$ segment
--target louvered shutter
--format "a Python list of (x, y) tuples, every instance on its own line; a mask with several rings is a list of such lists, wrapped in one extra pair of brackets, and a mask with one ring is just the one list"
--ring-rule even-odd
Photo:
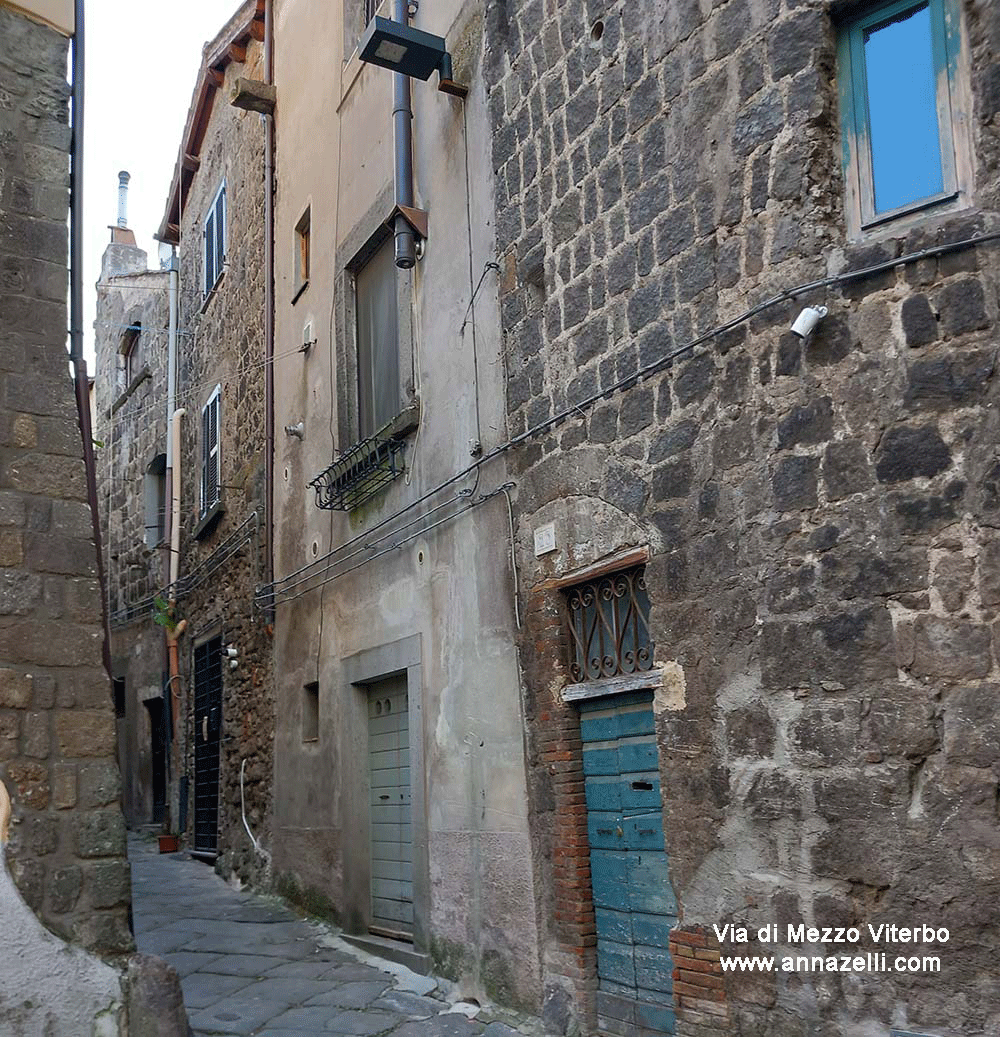
[(204, 229), (204, 296), (208, 296), (215, 284), (215, 214), (213, 210), (206, 221)]
[(202, 514), (206, 513), (219, 501), (220, 479), (219, 416), (220, 397), (217, 393), (205, 406), (202, 413), (202, 439), (203, 449), (202, 472)]
[(215, 231), (216, 237), (215, 260), (215, 279), (221, 274), (225, 260), (226, 205), (226, 197), (225, 186), (223, 186), (217, 199), (215, 211)]

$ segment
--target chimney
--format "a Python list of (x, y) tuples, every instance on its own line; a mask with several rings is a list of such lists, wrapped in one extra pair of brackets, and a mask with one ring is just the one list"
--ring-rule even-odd
[(130, 179), (130, 174), (124, 170), (119, 172), (118, 204), (117, 227), (124, 228), (128, 227), (127, 218), (127, 204), (128, 186)]

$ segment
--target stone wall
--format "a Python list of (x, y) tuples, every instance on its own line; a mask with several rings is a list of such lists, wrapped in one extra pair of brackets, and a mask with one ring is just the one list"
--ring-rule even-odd
[[(264, 582), (265, 435), (264, 358), (264, 129), (260, 115), (231, 107), (225, 102), (233, 77), (262, 78), (262, 44), (250, 41), (245, 62), (228, 64), (225, 83), (218, 91), (200, 154), (200, 166), (187, 197), (181, 224), (181, 324), (192, 332), (180, 349), (178, 392), (185, 394), (182, 451), (182, 577), (202, 566), (220, 566), (183, 598), (178, 613), (190, 623), (181, 650), (188, 706), (183, 748), (194, 793), (193, 647), (200, 639), (218, 634), (238, 651), (238, 667), (224, 666), (223, 725), (220, 777), (220, 871), (248, 880), (263, 881), (265, 861), (251, 847), (241, 819), (240, 768), (246, 758), (245, 787), (247, 819), (256, 837), (270, 844), (273, 737), (273, 690), (270, 635), (266, 616), (253, 607), (254, 590)], [(222, 515), (200, 530), (201, 410), (217, 385), (221, 386), (220, 434)], [(224, 179), (226, 187), (226, 269), (208, 302), (203, 299), (202, 234), (203, 221)], [(188, 823), (194, 820), (193, 799)]]
[[(864, 1034), (891, 1025), (965, 1035), (995, 1033), (997, 986), (990, 947), (999, 920), (994, 832), (1000, 735), (995, 720), (997, 693), (997, 277), (993, 245), (911, 262), (772, 306), (619, 391), (619, 381), (787, 288), (997, 229), (997, 13), (987, 5), (962, 5), (974, 116), (970, 129), (977, 175), (969, 209), (890, 226), (860, 245), (846, 241), (833, 28), (829, 8), (765, 0), (634, 5), (514, 0), (489, 5), (486, 25), (511, 434), (518, 434), (577, 404), (581, 407), (516, 450), (519, 563), (525, 594), (524, 665), (537, 871), (542, 889), (547, 1001), (553, 1021), (592, 1026), (594, 937), (585, 837), (580, 845), (581, 773), (577, 715), (558, 695), (567, 678), (558, 593), (549, 581), (625, 549), (647, 546), (652, 635), (665, 678), (656, 697), (666, 840), (684, 933), (710, 933), (714, 922), (837, 925), (923, 921), (952, 930), (948, 945), (917, 950), (941, 954), (941, 974), (725, 977), (725, 994), (684, 1003), (695, 985), (678, 976), (679, 1033)], [(806, 302), (831, 308), (816, 334), (803, 344), (787, 330)], [(546, 520), (556, 522), (558, 551), (535, 559), (531, 531)]]
[[(119, 762), (123, 783), (123, 808), (130, 827), (154, 822), (153, 760), (156, 731), (146, 702), (163, 702), (166, 664), (163, 630), (151, 622), (148, 599), (168, 583), (166, 545), (147, 542), (145, 480), (150, 464), (167, 449), (167, 372), (169, 315), (168, 272), (147, 269), (147, 253), (133, 244), (112, 242), (105, 250), (97, 293), (95, 332), (95, 455), (110, 619), (112, 674), (124, 683), (124, 698), (118, 705)], [(131, 381), (127, 385), (121, 347), (130, 326), (142, 326)]]
[[(0, 66), (4, 87), (0, 116), (0, 205), (0, 320), (5, 328), (0, 367), (0, 778), (11, 791), (14, 818), (7, 861), (22, 897), (52, 932), (89, 950), (118, 955), (134, 946), (129, 924), (130, 891), (111, 694), (101, 659), (101, 604), (79, 429), (66, 356), (68, 154), (66, 40), (54, 31), (0, 5)], [(11, 911), (11, 934), (27, 931), (4, 890), (4, 912)]]

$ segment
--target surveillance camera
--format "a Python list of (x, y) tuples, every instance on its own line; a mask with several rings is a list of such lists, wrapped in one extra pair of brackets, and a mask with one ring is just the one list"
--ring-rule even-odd
[(805, 307), (800, 313), (791, 327), (791, 331), (800, 338), (805, 339), (815, 328), (821, 319), (827, 315), (828, 311), (826, 305), (816, 307)]

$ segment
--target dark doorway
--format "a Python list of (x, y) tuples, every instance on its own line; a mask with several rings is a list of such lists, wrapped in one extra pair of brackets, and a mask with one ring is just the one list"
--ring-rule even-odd
[(143, 702), (149, 713), (151, 738), (151, 756), (152, 812), (151, 821), (155, 824), (162, 823), (165, 815), (166, 795), (166, 739), (164, 703), (162, 699), (150, 699)]
[(194, 852), (215, 855), (218, 850), (218, 809), (222, 695), (222, 637), (216, 637), (195, 648), (194, 667), (195, 754), (194, 833)]

